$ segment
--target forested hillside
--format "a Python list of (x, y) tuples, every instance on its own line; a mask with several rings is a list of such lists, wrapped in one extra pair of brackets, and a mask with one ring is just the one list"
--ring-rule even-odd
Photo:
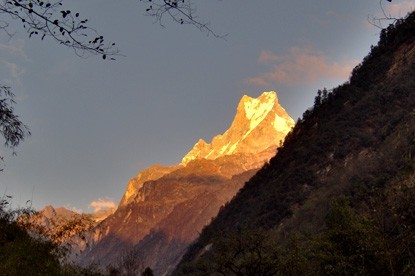
[(415, 268), (415, 117), (415, 12), (382, 30), (379, 42), (353, 71), (348, 82), (331, 90), (318, 91), (313, 108), (306, 111), (275, 156), (242, 188), (233, 200), (222, 209), (215, 220), (203, 230), (197, 242), (191, 246), (176, 270), (176, 274), (267, 275), (352, 274), (388, 275), (415, 274)]

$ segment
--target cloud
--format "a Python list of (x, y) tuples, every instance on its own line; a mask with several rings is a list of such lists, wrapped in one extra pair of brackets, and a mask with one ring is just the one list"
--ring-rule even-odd
[(69, 205), (66, 205), (63, 207), (71, 211), (78, 213), (78, 214), (82, 214), (83, 212), (83, 210), (79, 208), (74, 207)]
[(265, 63), (276, 62), (280, 60), (280, 57), (276, 55), (270, 51), (266, 51), (264, 50), (262, 51), (261, 52), (258, 61), (261, 63)]
[(270, 82), (268, 81), (268, 77), (266, 76), (261, 76), (257, 77), (254, 77), (246, 79), (245, 80), (246, 83), (256, 86), (270, 87), (272, 86)]
[(1, 81), (3, 84), (7, 84), (14, 87), (16, 85), (20, 86), (22, 83), (22, 79), (21, 81), (22, 76), (25, 72), (25, 69), (13, 62), (9, 62), (5, 60), (0, 60), (0, 75), (2, 76)]
[(13, 85), (21, 85), (21, 80), (22, 76), (25, 72), (24, 65), (27, 61), (30, 61), (26, 54), (24, 50), (25, 46), (25, 41), (20, 39), (13, 39), (6, 42), (0, 43), (0, 73), (2, 77), (1, 82), (13, 83)]
[(83, 212), (84, 211), (80, 208), (72, 207), (70, 210), (75, 212), (79, 214), (82, 214)]
[(403, 1), (405, 2), (397, 3), (393, 3), (389, 4), (387, 9), (391, 16), (392, 17), (400, 17), (404, 16), (415, 9), (415, 2), (411, 1)]
[(21, 57), (27, 59), (27, 56), (24, 50), (25, 44), (24, 40), (20, 39), (15, 39), (17, 40), (11, 40), (5, 43), (0, 43), (0, 50), (6, 52), (7, 54), (16, 56)]
[(328, 57), (321, 53), (309, 48), (295, 48), (291, 48), (288, 54), (284, 56), (280, 56), (268, 51), (262, 51), (258, 59), (258, 63), (266, 63), (270, 64), (272, 68), (267, 72), (255, 77), (248, 78), (244, 81), (249, 84), (259, 86), (272, 87), (274, 83), (282, 84), (292, 86), (296, 85), (311, 84), (315, 83), (321, 80), (339, 79), (346, 80), (349, 76), (352, 69), (358, 62), (353, 60), (354, 61), (331, 62)]
[(89, 204), (89, 207), (94, 209), (94, 212), (111, 208), (115, 208), (116, 206), (116, 205), (113, 200), (106, 198), (100, 198), (96, 201), (94, 201)]
[(6, 61), (2, 61), (6, 66), (7, 69), (9, 73), (12, 77), (17, 79), (18, 78), (24, 73), (24, 69), (20, 68), (17, 64), (8, 62)]

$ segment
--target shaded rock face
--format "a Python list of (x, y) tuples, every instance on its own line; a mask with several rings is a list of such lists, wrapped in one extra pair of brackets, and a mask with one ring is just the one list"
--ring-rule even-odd
[(224, 134), (214, 137), (210, 144), (199, 141), (183, 159), (181, 164), (167, 167), (158, 165), (153, 166), (141, 172), (128, 183), (126, 191), (115, 213), (107, 218), (90, 232), (88, 246), (79, 260), (80, 265), (87, 265), (93, 262), (104, 267), (111, 264), (116, 266), (122, 255), (133, 250), (143, 265), (151, 267), (157, 275), (171, 272), (180, 260), (186, 249), (198, 236), (204, 226), (210, 223), (224, 205), (231, 200), (248, 179), (271, 157), (275, 155), (277, 147), (294, 124), (293, 121), (278, 103), (277, 94), (273, 92), (266, 92), (256, 99), (245, 96), (240, 101), (235, 118), (231, 126)]
[(152, 181), (156, 180), (169, 173), (179, 168), (181, 166), (168, 166), (154, 165), (144, 170), (137, 175), (137, 177), (130, 180), (127, 186), (126, 192), (125, 192), (123, 197), (120, 202), (119, 206), (124, 206), (131, 202), (137, 196), (138, 192), (143, 186), (145, 182)]
[(188, 245), (196, 238), (203, 227), (214, 218), (222, 205), (231, 199), (255, 171), (254, 170), (230, 179), (216, 175), (200, 175), (194, 174), (186, 176), (173, 175), (151, 182), (147, 182), (144, 187), (145, 200), (133, 202), (117, 210), (115, 214), (111, 216), (95, 229), (94, 244), (89, 251), (85, 251), (83, 259), (81, 263), (86, 265), (92, 261), (102, 265), (115, 264), (118, 258), (130, 250), (137, 250), (141, 260), (146, 266), (150, 266), (158, 275), (171, 270), (177, 264)]
[(93, 213), (83, 213), (81, 214), (71, 210), (67, 209), (64, 207), (55, 207), (48, 205), (38, 212), (33, 216), (32, 220), (39, 219), (49, 225), (52, 223), (56, 224), (60, 222), (63, 223), (72, 220), (76, 218), (85, 218), (97, 223), (103, 220), (110, 215), (115, 212), (115, 208), (111, 208), (99, 210)]

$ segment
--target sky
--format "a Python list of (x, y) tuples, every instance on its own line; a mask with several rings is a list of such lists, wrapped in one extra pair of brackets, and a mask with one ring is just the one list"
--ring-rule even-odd
[[(154, 164), (170, 165), (179, 163), (200, 137), (208, 141), (229, 127), (235, 114), (237, 104), (244, 93), (255, 98), (265, 91), (277, 91), (280, 103), (295, 121), (312, 105), (317, 90), (325, 87), (329, 89), (347, 81), (351, 71), (378, 41), (380, 30), (368, 23), (368, 17), (381, 16), (379, 0), (360, 1), (302, 0), (281, 1), (271, 0), (254, 1), (250, 0), (204, 1), (194, 0), (200, 20), (211, 22), (209, 26), (217, 33), (227, 35), (225, 39), (208, 36), (192, 26), (177, 25), (165, 18), (164, 28), (152, 18), (144, 15), (146, 6), (136, 0), (64, 0), (63, 4), (89, 19), (89, 24), (117, 45), (122, 54), (116, 61), (105, 61), (99, 57), (79, 58), (72, 50), (49, 40), (29, 39), (19, 22), (11, 21), (5, 14), (0, 14), (3, 20), (9, 21), (16, 34), (10, 39), (0, 34), (0, 83), (10, 85), (16, 96), (16, 112), (33, 133), (16, 150), (16, 156), (2, 146), (0, 152), (5, 158), (0, 176), (0, 191), (3, 195), (12, 195), (14, 206), (25, 206), (28, 199), (36, 210), (50, 204), (56, 207), (62, 206), (76, 211), (91, 212), (118, 204), (129, 180), (142, 170)], [(383, 1), (386, 12), (396, 17), (404, 15), (415, 7), (415, 1), (395, 1), (391, 3)]]

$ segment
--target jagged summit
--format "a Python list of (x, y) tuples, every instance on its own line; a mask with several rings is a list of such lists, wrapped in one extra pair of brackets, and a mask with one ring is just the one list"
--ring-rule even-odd
[(258, 98), (254, 98), (244, 95), (238, 105), (235, 117), (229, 129), (223, 134), (215, 136), (209, 145), (202, 138), (197, 142), (192, 149), (182, 160), (182, 165), (187, 165), (190, 161), (203, 158), (212, 160), (225, 155), (230, 155), (238, 153), (257, 153), (266, 149), (279, 143), (291, 129), (294, 125), (293, 119), (289, 116), (285, 110), (278, 102), (277, 92), (272, 91), (262, 93)]
[(275, 153), (275, 149), (294, 125), (293, 119), (289, 116), (285, 110), (278, 102), (277, 92), (272, 91), (262, 93), (258, 98), (254, 98), (244, 95), (241, 99), (238, 105), (236, 114), (230, 128), (223, 134), (215, 136), (210, 144), (201, 139), (194, 145), (192, 149), (182, 160), (180, 165), (164, 167), (166, 166), (155, 165), (139, 173), (136, 178), (131, 179), (127, 186), (126, 192), (120, 202), (120, 206), (124, 206), (134, 200), (142, 200), (143, 196), (139, 192), (145, 182), (158, 180), (165, 175), (185, 166), (192, 160), (206, 159), (213, 160), (223, 156), (227, 156), (237, 154), (258, 154), (257, 158), (250, 156), (251, 161), (246, 170), (251, 169), (270, 157), (267, 152), (264, 156), (264, 152), (268, 149), (272, 148), (271, 155)]

